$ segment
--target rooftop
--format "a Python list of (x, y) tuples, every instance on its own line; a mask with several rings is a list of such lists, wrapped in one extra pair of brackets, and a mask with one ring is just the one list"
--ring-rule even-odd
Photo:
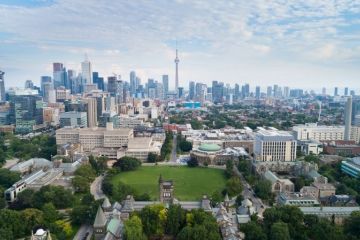
[(199, 150), (204, 151), (211, 152), (220, 151), (221, 149), (221, 147), (219, 145), (215, 144), (208, 144), (204, 143), (206, 144), (202, 144), (199, 146)]

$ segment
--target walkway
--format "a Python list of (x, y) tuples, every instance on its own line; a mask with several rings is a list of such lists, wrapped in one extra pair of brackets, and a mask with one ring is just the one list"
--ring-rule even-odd
[(90, 187), (90, 191), (92, 195), (93, 195), (95, 200), (99, 200), (100, 199), (105, 198), (105, 195), (102, 190), (102, 183), (104, 176), (98, 176), (91, 185)]

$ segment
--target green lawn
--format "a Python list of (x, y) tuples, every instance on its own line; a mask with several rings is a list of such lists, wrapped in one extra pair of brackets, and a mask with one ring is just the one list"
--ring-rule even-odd
[(139, 194), (148, 193), (152, 199), (157, 200), (159, 192), (158, 185), (158, 180), (161, 173), (164, 180), (173, 180), (176, 198), (183, 201), (198, 200), (205, 194), (210, 195), (216, 190), (221, 191), (225, 186), (226, 181), (223, 170), (207, 168), (190, 168), (185, 166), (181, 167), (169, 166), (142, 166), (138, 170), (129, 172), (123, 172), (113, 177), (113, 182), (115, 185), (120, 181), (133, 187)]

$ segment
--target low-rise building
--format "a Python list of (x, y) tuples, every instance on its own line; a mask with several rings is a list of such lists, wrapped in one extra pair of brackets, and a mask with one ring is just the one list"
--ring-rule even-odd
[(334, 223), (339, 224), (343, 223), (344, 219), (350, 216), (352, 212), (356, 211), (360, 211), (360, 207), (299, 207), (300, 210), (306, 215), (315, 215), (321, 218), (325, 218), (329, 220), (329, 221), (333, 221)]
[(160, 155), (161, 145), (162, 144), (153, 141), (151, 137), (136, 137), (138, 138), (133, 138), (129, 139), (128, 145), (125, 154), (127, 156), (134, 157), (144, 162), (147, 161), (147, 160), (149, 153), (153, 153), (159, 155)]
[(355, 157), (357, 158), (348, 159), (344, 161), (342, 161), (341, 166), (341, 171), (346, 174), (356, 178), (360, 178), (360, 157)]
[(278, 197), (277, 200), (278, 204), (282, 205), (301, 206), (313, 206), (318, 205), (320, 204), (316, 197), (310, 194), (295, 193), (281, 192)]
[(278, 193), (283, 192), (294, 192), (294, 190), (295, 188), (293, 183), (288, 179), (283, 179), (279, 178), (276, 174), (270, 171), (266, 171), (263, 177), (271, 182), (272, 186), (271, 187), (272, 192)]

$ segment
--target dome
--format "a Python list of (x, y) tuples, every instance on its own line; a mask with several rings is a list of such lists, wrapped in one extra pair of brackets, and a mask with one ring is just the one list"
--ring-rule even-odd
[(45, 232), (44, 230), (40, 228), (41, 229), (39, 229), (36, 231), (35, 236), (42, 236), (46, 233)]
[(203, 151), (212, 152), (218, 151), (222, 149), (221, 148), (219, 145), (215, 144), (201, 144), (199, 148), (199, 150)]

